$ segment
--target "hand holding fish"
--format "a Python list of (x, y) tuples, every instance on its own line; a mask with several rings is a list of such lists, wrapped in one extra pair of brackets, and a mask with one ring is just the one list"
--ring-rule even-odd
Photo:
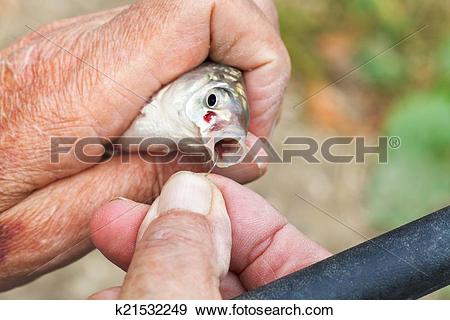
[[(0, 53), (0, 290), (10, 288), (29, 281), (45, 273), (72, 262), (93, 249), (89, 237), (89, 223), (92, 213), (109, 199), (121, 195), (143, 203), (156, 197), (169, 176), (183, 168), (198, 172), (204, 168), (148, 164), (133, 155), (127, 166), (115, 160), (96, 165), (80, 163), (71, 152), (58, 163), (50, 163), (50, 136), (89, 137), (108, 137), (121, 135), (136, 118), (145, 102), (160, 88), (209, 59), (242, 70), (246, 85), (250, 116), (249, 131), (256, 136), (268, 136), (278, 118), (281, 99), (290, 71), (289, 57), (278, 33), (275, 8), (269, 0), (242, 0), (230, 1), (194, 0), (184, 1), (140, 0), (130, 6), (56, 22), (36, 30)], [(241, 164), (224, 173), (241, 182), (251, 181), (263, 173), (264, 168), (255, 164)]]

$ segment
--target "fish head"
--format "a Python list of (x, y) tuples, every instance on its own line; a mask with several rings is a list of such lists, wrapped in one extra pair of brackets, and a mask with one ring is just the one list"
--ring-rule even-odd
[[(245, 141), (247, 135), (249, 122), (249, 109), (245, 91), (244, 83), (241, 71), (237, 69), (227, 66), (213, 64), (205, 66), (210, 70), (206, 72), (207, 80), (196, 92), (189, 102), (187, 110), (187, 113), (192, 122), (199, 128), (199, 132), (202, 138), (211, 138), (210, 142), (210, 146), (214, 154), (219, 156), (219, 160), (224, 153), (234, 153), (232, 154), (243, 156), (246, 150)], [(217, 162), (217, 165), (225, 167), (233, 164), (234, 160), (229, 162)]]

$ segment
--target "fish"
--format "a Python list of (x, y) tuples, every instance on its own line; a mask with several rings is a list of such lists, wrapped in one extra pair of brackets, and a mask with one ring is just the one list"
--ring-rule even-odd
[[(185, 138), (193, 138), (199, 141), (207, 141), (206, 147), (217, 167), (228, 167), (242, 161), (246, 151), (245, 140), (248, 134), (249, 118), (249, 110), (243, 74), (239, 69), (230, 66), (207, 61), (160, 89), (141, 110), (139, 114), (127, 130), (123, 133), (122, 137), (136, 137), (145, 138), (156, 137), (169, 138), (178, 143)], [(224, 157), (224, 154), (233, 154), (233, 157)]]

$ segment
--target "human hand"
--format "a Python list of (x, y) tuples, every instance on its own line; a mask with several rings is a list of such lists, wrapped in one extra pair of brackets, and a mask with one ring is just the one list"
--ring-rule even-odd
[(248, 189), (224, 177), (180, 172), (171, 177), (163, 189), (160, 197), (150, 206), (123, 199), (114, 200), (106, 204), (95, 214), (91, 223), (91, 237), (97, 248), (111, 261), (128, 272), (122, 286), (108, 289), (93, 295), (91, 299), (210, 299), (231, 298), (312, 264), (329, 256), (328, 252), (302, 234), (260, 196)]
[[(244, 71), (251, 113), (250, 131), (257, 136), (268, 135), (277, 119), (281, 97), (287, 81), (290, 67), (288, 55), (275, 26), (277, 16), (270, 0), (205, 1), (149, 1), (139, 0), (131, 6), (57, 22), (39, 29), (0, 53), (0, 290), (11, 288), (75, 260), (91, 249), (88, 223), (92, 214), (99, 206), (115, 196), (124, 196), (140, 202), (149, 201), (157, 196), (167, 177), (181, 168), (177, 166), (148, 164), (133, 155), (129, 164), (120, 163), (119, 159), (96, 165), (81, 164), (71, 152), (58, 163), (50, 163), (50, 136), (107, 137), (120, 135), (129, 126), (149, 97), (163, 85), (198, 65), (209, 56), (212, 60), (237, 67)], [(224, 173), (241, 182), (251, 181), (263, 173), (264, 167), (255, 164), (244, 164)], [(205, 168), (196, 166), (187, 169), (199, 172)]]

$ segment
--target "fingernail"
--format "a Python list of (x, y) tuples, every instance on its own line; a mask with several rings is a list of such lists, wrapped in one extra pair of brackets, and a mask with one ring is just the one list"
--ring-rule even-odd
[(163, 188), (160, 197), (158, 207), (158, 215), (173, 210), (182, 210), (200, 214), (206, 215), (210, 212), (212, 199), (212, 192), (209, 180), (203, 176), (189, 172), (179, 172), (170, 178)]

